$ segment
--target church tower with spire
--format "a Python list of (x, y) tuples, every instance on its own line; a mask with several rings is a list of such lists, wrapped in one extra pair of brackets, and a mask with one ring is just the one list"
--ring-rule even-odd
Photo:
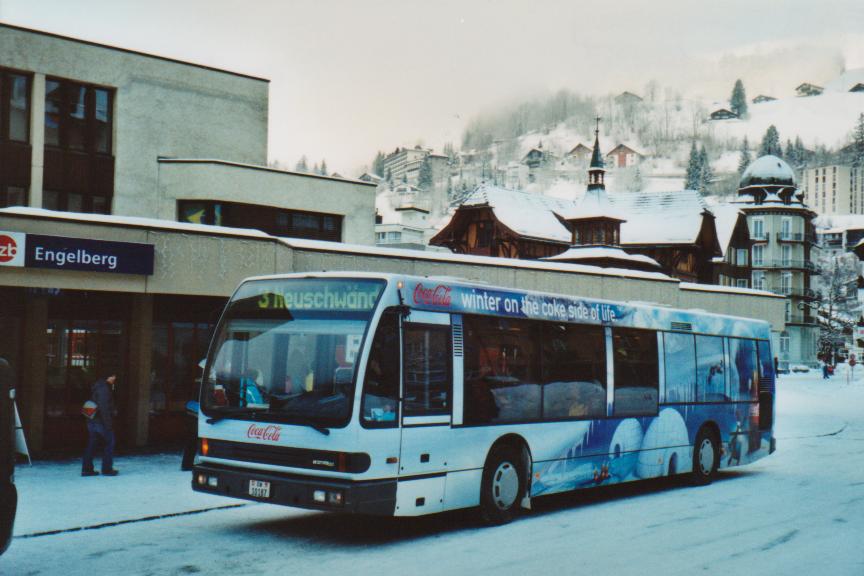
[(597, 118), (594, 146), (588, 172), (589, 179), (586, 192), (577, 208), (570, 214), (556, 215), (572, 232), (571, 247), (561, 254), (546, 259), (550, 260), (593, 265), (603, 267), (609, 267), (651, 271), (659, 271), (661, 267), (657, 262), (648, 256), (627, 254), (621, 247), (621, 226), (626, 220), (618, 215), (609, 201), (605, 187), (605, 170), (599, 143), (599, 118)]

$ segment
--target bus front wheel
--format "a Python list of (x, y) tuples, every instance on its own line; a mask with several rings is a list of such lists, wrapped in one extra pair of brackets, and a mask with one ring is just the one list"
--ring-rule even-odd
[(705, 485), (709, 484), (714, 480), (719, 466), (720, 456), (719, 444), (713, 431), (706, 427), (702, 427), (698, 433), (694, 444), (693, 457), (693, 465), (692, 480), (695, 485)]
[(485, 464), (482, 478), (480, 512), (481, 518), (487, 525), (498, 525), (508, 523), (518, 515), (526, 483), (520, 454), (516, 448), (511, 446), (496, 446), (490, 453)]

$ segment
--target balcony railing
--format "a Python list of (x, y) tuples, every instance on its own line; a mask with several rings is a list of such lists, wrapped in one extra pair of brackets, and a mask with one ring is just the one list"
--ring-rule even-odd
[(804, 270), (818, 275), (819, 271), (814, 262), (807, 260), (783, 259), (768, 260), (770, 259), (765, 259), (761, 260), (754, 260), (752, 265), (754, 268), (789, 269)]
[(775, 237), (777, 242), (808, 242), (816, 245), (816, 238), (814, 234), (783, 232), (777, 232)]
[(818, 297), (817, 293), (812, 289), (808, 288), (801, 288), (783, 287), (769, 289), (775, 294), (786, 296), (790, 296), (805, 299), (813, 300)]
[(767, 241), (768, 239), (768, 234), (767, 232), (755, 233), (755, 232), (750, 236), (751, 240), (758, 241)]
[(792, 314), (786, 316), (786, 323), (789, 324), (812, 325), (818, 325), (814, 317), (807, 316), (800, 314)]

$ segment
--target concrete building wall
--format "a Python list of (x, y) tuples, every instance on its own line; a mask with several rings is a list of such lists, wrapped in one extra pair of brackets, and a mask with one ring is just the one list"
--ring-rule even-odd
[(805, 201), (821, 214), (864, 214), (864, 168), (855, 168), (844, 165), (830, 165), (806, 169), (803, 174), (802, 181), (802, 188), (805, 194)]
[(159, 208), (156, 196), (158, 172), (157, 157), (225, 158), (250, 164), (267, 164), (268, 81), (227, 72), (0, 24), (0, 65), (33, 73), (31, 139), (34, 151), (33, 157), (34, 171), (39, 177), (31, 183), (31, 206), (42, 207), (41, 172), (44, 119), (45, 78), (54, 77), (115, 88), (114, 125), (115, 183), (113, 214), (153, 216)]

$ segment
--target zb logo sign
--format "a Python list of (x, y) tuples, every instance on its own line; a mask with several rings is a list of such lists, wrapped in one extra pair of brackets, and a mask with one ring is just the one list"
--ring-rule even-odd
[(0, 266), (24, 266), (25, 241), (26, 235), (22, 233), (0, 232)]

